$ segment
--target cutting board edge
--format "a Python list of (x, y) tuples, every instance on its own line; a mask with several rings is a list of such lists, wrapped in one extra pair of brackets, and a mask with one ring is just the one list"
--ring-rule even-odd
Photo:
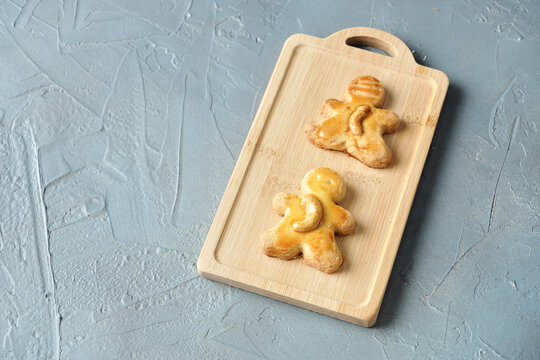
[[(347, 304), (299, 289), (291, 288), (286, 285), (282, 284), (270, 279), (266, 279), (237, 269), (232, 269), (228, 266), (220, 263), (214, 259), (200, 259), (197, 263), (197, 271), (201, 276), (210, 280), (217, 281), (232, 286), (263, 296), (267, 297), (295, 306), (365, 327), (372, 327), (376, 322), (379, 313), (380, 307), (367, 306)], [(266, 289), (268, 286), (283, 287), (287, 287), (291, 291), (297, 292), (302, 295), (296, 295), (296, 297), (284, 295), (278, 292)], [(340, 310), (333, 310), (329, 308), (332, 306), (324, 306), (318, 305), (321, 301), (321, 297), (325, 301), (329, 301), (333, 303), (333, 307)], [(235, 271), (244, 276), (242, 281), (236, 280), (236, 276), (231, 276), (231, 271)], [(246, 280), (246, 277), (251, 277), (254, 281)], [(309, 297), (318, 299), (310, 301)], [(266, 286), (262, 285), (266, 282)]]

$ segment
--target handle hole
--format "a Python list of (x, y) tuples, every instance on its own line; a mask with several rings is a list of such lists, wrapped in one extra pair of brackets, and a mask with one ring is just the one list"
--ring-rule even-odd
[(351, 37), (346, 39), (346, 45), (368, 51), (391, 57), (395, 55), (396, 51), (387, 44), (377, 39), (372, 38), (364, 36), (357, 36)]

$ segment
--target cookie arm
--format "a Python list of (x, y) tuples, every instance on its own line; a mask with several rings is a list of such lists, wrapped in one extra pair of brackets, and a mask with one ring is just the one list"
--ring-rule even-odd
[(328, 99), (323, 102), (323, 103), (320, 110), (321, 115), (326, 118), (332, 116), (335, 112), (339, 110), (339, 109), (343, 104), (343, 102), (339, 100), (335, 99)]
[(377, 119), (377, 123), (381, 125), (381, 129), (383, 134), (388, 134), (397, 131), (399, 124), (399, 119), (398, 115), (394, 112), (390, 110), (380, 109), (376, 109), (374, 114)]
[(342, 235), (347, 235), (351, 233), (354, 229), (355, 223), (354, 218), (350, 212), (345, 209), (341, 207), (336, 205), (338, 211), (336, 211), (337, 216), (336, 222), (336, 226), (335, 230), (337, 234)]
[(280, 192), (274, 196), (272, 203), (272, 206), (274, 210), (278, 215), (283, 216), (285, 215), (285, 212), (287, 208), (287, 204), (289, 200), (296, 198), (298, 195), (293, 194), (284, 192)]

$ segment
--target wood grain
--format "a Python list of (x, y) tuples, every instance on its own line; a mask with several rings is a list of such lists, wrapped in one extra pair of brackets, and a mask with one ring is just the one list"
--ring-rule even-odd
[[(198, 260), (198, 271), (203, 276), (363, 326), (371, 326), (375, 323), (447, 89), (449, 80), (444, 73), (417, 64), (407, 46), (392, 34), (370, 28), (349, 28), (322, 39), (302, 34), (293, 35), (286, 42), (275, 68)], [(273, 196), (280, 191), (297, 192), (299, 183), (306, 172), (317, 167), (331, 167), (345, 178), (348, 192), (342, 206), (352, 212), (357, 224), (354, 234), (336, 238), (346, 260), (335, 274), (325, 274), (305, 265), (299, 260), (284, 261), (265, 256), (258, 247), (261, 234), (280, 220), (271, 207)], [(319, 108), (326, 98), (341, 98), (349, 81), (360, 75), (372, 75), (381, 81), (387, 93), (384, 108), (398, 113), (401, 123), (398, 132), (384, 136), (394, 155), (392, 163), (386, 169), (372, 169), (344, 153), (320, 149), (308, 142), (302, 129), (306, 123), (319, 119)], [(362, 44), (381, 48), (392, 56), (386, 56), (347, 45)]]

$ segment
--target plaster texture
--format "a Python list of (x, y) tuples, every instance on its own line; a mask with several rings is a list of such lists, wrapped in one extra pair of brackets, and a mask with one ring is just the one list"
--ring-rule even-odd
[[(540, 73), (538, 63), (540, 56), (540, 1), (426, 1), (256, 1), (4, 0), (0, 5), (0, 359), (288, 359), (540, 359), (539, 295), (540, 283)], [(285, 38), (297, 32), (323, 37), (350, 26), (372, 26), (394, 33), (408, 44), (419, 63), (445, 71), (452, 80), (376, 326), (366, 329), (204, 279), (196, 273), (196, 260)]]

